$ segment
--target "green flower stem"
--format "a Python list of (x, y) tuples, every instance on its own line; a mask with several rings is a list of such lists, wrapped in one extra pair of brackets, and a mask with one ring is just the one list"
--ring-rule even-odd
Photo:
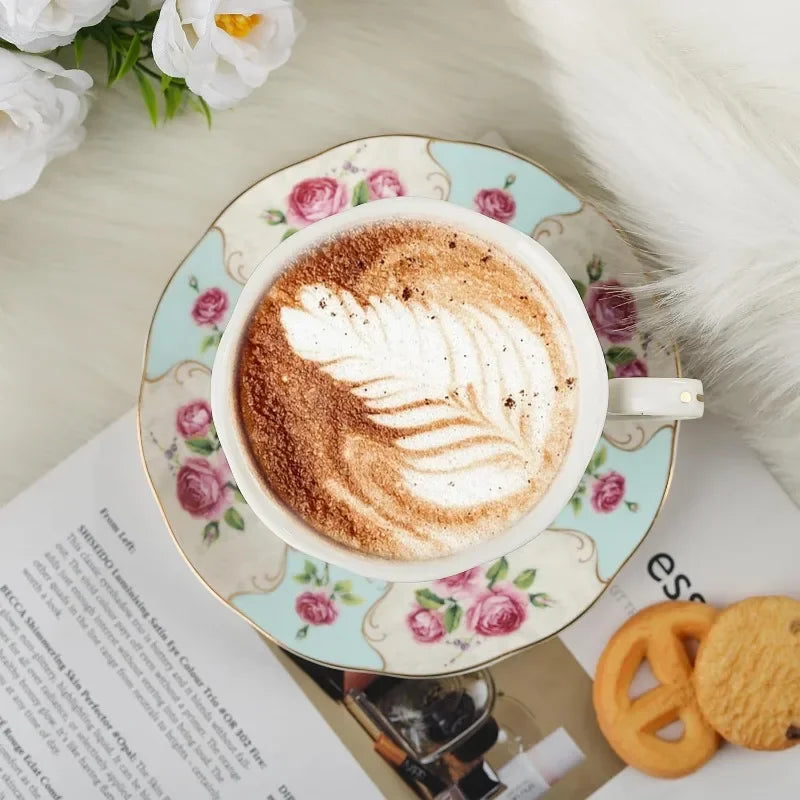
[[(159, 73), (152, 69), (151, 69), (144, 64), (138, 61), (135, 68), (143, 72), (159, 82), (162, 78), (162, 73)], [(177, 84), (179, 79), (172, 78), (172, 82)], [(182, 79), (180, 82), (183, 83)]]

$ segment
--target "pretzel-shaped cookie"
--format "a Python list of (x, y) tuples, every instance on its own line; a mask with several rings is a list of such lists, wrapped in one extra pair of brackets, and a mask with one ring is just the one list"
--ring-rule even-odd
[[(661, 777), (678, 777), (694, 771), (712, 757), (719, 744), (719, 736), (703, 718), (696, 700), (692, 683), (692, 666), (682, 640), (689, 638), (701, 640), (706, 636), (717, 614), (716, 610), (704, 604), (692, 602), (666, 602), (645, 609), (627, 621), (611, 638), (598, 663), (594, 685), (593, 700), (600, 728), (613, 749), (628, 764), (650, 775)], [(660, 685), (632, 700), (629, 694), (631, 683), (639, 667), (646, 658)], [(677, 720), (683, 721), (684, 733), (679, 740), (669, 741), (656, 736), (657, 731)]]

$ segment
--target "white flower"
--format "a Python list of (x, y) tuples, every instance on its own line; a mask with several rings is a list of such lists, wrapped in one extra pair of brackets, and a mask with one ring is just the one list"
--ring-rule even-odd
[(43, 52), (71, 42), (79, 29), (96, 24), (108, 13), (115, 0), (0, 0), (0, 39), (4, 39), (21, 49), (30, 52)]
[(85, 135), (83, 123), (88, 110), (87, 90), (92, 86), (92, 78), (83, 70), (66, 70), (54, 62), (44, 58), (0, 49), (0, 201), (22, 194), (33, 187), (47, 163), (54, 158), (72, 151), (78, 147)]
[(184, 78), (189, 89), (200, 96), (214, 109), (224, 109), (236, 104), (264, 82), (270, 72), (287, 61), (302, 21), (290, 0), (166, 0), (155, 28), (152, 45), (154, 59), (161, 71), (170, 76)]

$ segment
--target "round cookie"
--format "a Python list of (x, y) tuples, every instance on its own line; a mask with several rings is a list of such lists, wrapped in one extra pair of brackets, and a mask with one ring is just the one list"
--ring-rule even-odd
[[(713, 607), (693, 602), (665, 602), (642, 610), (624, 624), (612, 637), (598, 662), (593, 691), (593, 700), (599, 726), (612, 748), (626, 763), (650, 775), (669, 778), (685, 775), (697, 769), (713, 756), (719, 746), (719, 736), (705, 720), (695, 699), (692, 681), (692, 666), (684, 643), (686, 639), (703, 640), (711, 628), (717, 613)], [(660, 685), (634, 699), (630, 698), (630, 687), (639, 667), (646, 659)], [(684, 724), (684, 733), (680, 739), (672, 741), (658, 737), (658, 731), (678, 719)]]
[(793, 746), (800, 741), (800, 601), (787, 597), (752, 597), (731, 606), (720, 614), (698, 651), (693, 678), (698, 702), (707, 720), (725, 739), (748, 748), (760, 750), (778, 750)]

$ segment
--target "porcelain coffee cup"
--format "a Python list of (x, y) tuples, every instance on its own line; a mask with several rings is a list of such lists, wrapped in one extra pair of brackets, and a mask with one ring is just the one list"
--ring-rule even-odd
[[(546, 249), (526, 234), (480, 214), (445, 201), (403, 197), (364, 204), (311, 224), (280, 244), (263, 259), (244, 287), (226, 328), (213, 365), (211, 395), (214, 423), (234, 478), (249, 506), (269, 530), (293, 547), (309, 555), (367, 577), (403, 582), (430, 580), (451, 575), (499, 557), (521, 547), (547, 528), (569, 501), (599, 442), (606, 419), (643, 416), (684, 420), (703, 416), (703, 390), (700, 381), (682, 378), (629, 378), (609, 379), (604, 355), (583, 303), (570, 277)], [(505, 251), (534, 274), (561, 313), (573, 346), (577, 375), (577, 408), (571, 439), (560, 468), (548, 490), (524, 516), (507, 529), (472, 546), (441, 557), (413, 561), (388, 559), (350, 549), (314, 529), (274, 496), (254, 464), (238, 412), (237, 393), (239, 351), (251, 317), (271, 284), (302, 253), (335, 235), (371, 223), (403, 219), (437, 222), (474, 234)]]

